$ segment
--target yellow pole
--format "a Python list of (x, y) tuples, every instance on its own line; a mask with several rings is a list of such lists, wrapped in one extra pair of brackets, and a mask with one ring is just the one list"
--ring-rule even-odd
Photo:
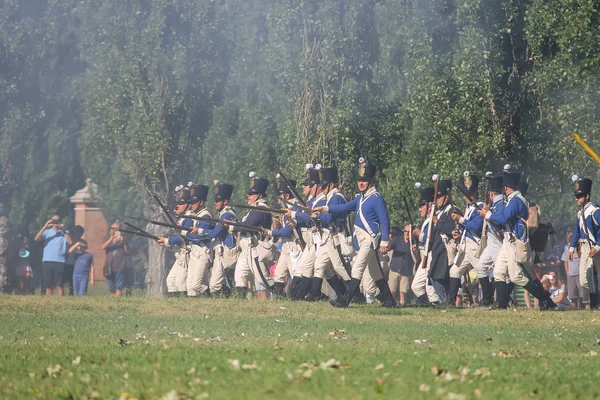
[(575, 141), (599, 164), (600, 164), (600, 155), (597, 154), (584, 140), (579, 134), (574, 133), (572, 136)]

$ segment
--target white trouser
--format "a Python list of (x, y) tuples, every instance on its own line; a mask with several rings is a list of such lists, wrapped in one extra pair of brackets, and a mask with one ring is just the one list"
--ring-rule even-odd
[(209, 282), (210, 292), (213, 293), (219, 292), (222, 288), (226, 270), (234, 268), (236, 263), (239, 249), (237, 247), (231, 248), (221, 244), (215, 247), (214, 260)]
[(486, 248), (483, 251), (480, 256), (479, 261), (474, 267), (477, 272), (477, 278), (489, 278), (489, 271), (493, 266), (498, 256), (500, 249), (502, 246), (502, 242), (497, 239), (497, 238), (489, 236)]
[(192, 245), (190, 251), (186, 283), (186, 287), (188, 295), (193, 297), (206, 292), (209, 288), (208, 283), (209, 285), (210, 264), (211, 260), (210, 250), (206, 246)]
[(505, 234), (505, 237), (494, 266), (494, 279), (499, 282), (506, 281), (508, 277), (515, 285), (524, 286), (529, 282), (528, 276), (535, 277), (535, 273), (532, 269), (530, 264), (523, 264), (517, 263), (515, 257), (517, 249), (516, 240), (511, 241), (509, 234)]
[(425, 260), (425, 252), (421, 249), (421, 261), (419, 266), (415, 272), (411, 285), (411, 289), (415, 296), (419, 297), (427, 293), (428, 300), (431, 302), (440, 302), (440, 299), (435, 290), (433, 286), (428, 283), (428, 276), (431, 265), (431, 256), (427, 257), (427, 264), (425, 268), (422, 267)]
[(274, 282), (280, 283), (284, 283), (287, 276), (301, 276), (301, 271), (299, 271), (299, 268), (293, 269), (292, 257), (291, 254), (297, 254), (300, 250), (300, 246), (295, 243), (291, 241), (285, 241), (282, 245), (280, 256), (275, 270), (274, 277)]
[(272, 286), (273, 282), (267, 267), (264, 263), (259, 261), (257, 267), (255, 257), (257, 260), (256, 250), (251, 247), (251, 242), (250, 238), (242, 238), (239, 243), (240, 251), (241, 249), (235, 268), (235, 286), (246, 288), (250, 279), (253, 279), (256, 288), (263, 288), (265, 285), (257, 269), (260, 268), (267, 282), (268, 286)]
[[(600, 252), (595, 257), (591, 258), (589, 255), (590, 249), (589, 243), (586, 241), (581, 241), (580, 243), (581, 257), (580, 255), (579, 274), (580, 284), (582, 288), (589, 289), (588, 274), (591, 269), (594, 264), (597, 270), (600, 268)], [(596, 288), (598, 285), (597, 281)]]
[(355, 226), (355, 233), (358, 243), (359, 249), (352, 263), (351, 277), (361, 281), (367, 267), (372, 280), (377, 281), (384, 278), (381, 265), (377, 261), (376, 251), (379, 250), (372, 247), (373, 242), (372, 238), (368, 233), (357, 226)]
[(166, 282), (167, 284), (167, 289), (169, 293), (178, 292), (185, 292), (186, 290), (187, 271), (189, 258), (189, 251), (186, 247), (185, 249), (182, 248), (177, 255), (175, 261), (168, 274)]
[(302, 229), (302, 236), (306, 244), (306, 246), (299, 261), (299, 266), (300, 272), (302, 277), (306, 277), (311, 278), (314, 272), (314, 265), (316, 257), (316, 248), (314, 240), (313, 234), (316, 230), (313, 228), (309, 229)]
[(333, 276), (328, 271), (333, 270), (343, 281), (350, 281), (350, 276), (346, 270), (338, 252), (335, 246), (334, 241), (329, 232), (324, 231), (322, 238), (322, 242), (316, 257), (314, 265), (314, 276), (320, 278), (329, 277)]
[(456, 262), (452, 266), (449, 272), (450, 278), (461, 278), (465, 273), (471, 267), (475, 268), (479, 263), (479, 259), (476, 257), (478, 249), (478, 244), (470, 238), (465, 238), (463, 243), (460, 246), (458, 250), (460, 255), (456, 258)]

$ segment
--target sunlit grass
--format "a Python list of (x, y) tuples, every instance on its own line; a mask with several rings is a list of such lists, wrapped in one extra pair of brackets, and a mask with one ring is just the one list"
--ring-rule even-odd
[(600, 376), (597, 338), (600, 334), (599, 314), (582, 312), (492, 311), (484, 309), (411, 309), (385, 310), (375, 306), (354, 306), (346, 310), (335, 309), (326, 304), (194, 299), (164, 299), (92, 297), (82, 298), (0, 297), (0, 349), (3, 359), (0, 365), (0, 398), (91, 398), (159, 398), (171, 392), (183, 398), (412, 398), (523, 398), (533, 396), (544, 398), (593, 398), (600, 395), (596, 382)]

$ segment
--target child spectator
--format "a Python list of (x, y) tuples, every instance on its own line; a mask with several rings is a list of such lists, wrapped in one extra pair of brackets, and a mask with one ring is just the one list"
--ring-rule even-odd
[(569, 259), (568, 252), (569, 244), (573, 235), (573, 231), (567, 231), (567, 245), (565, 245), (563, 253), (561, 257), (567, 277), (567, 285), (568, 299), (570, 300), (571, 304), (574, 309), (579, 309), (581, 303), (589, 304), (589, 289), (583, 288), (581, 286), (579, 278), (579, 267), (580, 259), (578, 251), (574, 252), (571, 262)]
[(76, 257), (73, 273), (73, 287), (75, 296), (85, 296), (87, 293), (88, 283), (91, 275), (91, 285), (94, 285), (93, 255), (87, 252), (87, 242), (83, 239), (81, 239), (71, 246), (68, 252)]
[(565, 290), (565, 286), (563, 282), (561, 277), (557, 275), (555, 271), (550, 271), (549, 273), (543, 276), (541, 281), (544, 288), (550, 292), (550, 296), (551, 298), (557, 306), (557, 310), (563, 311), (572, 309), (571, 305), (567, 297)]
[(29, 258), (30, 252), (22, 247), (19, 251), (19, 259), (16, 268), (15, 275), (17, 283), (17, 293), (22, 294), (26, 294), (28, 291), (30, 286), (30, 282), (33, 275), (31, 267), (29, 263)]

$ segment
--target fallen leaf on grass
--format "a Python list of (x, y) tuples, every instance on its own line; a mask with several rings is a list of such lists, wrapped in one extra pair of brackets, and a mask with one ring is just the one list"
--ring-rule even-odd
[(422, 392), (429, 392), (430, 390), (430, 386), (426, 384), (420, 384), (418, 388), (419, 391)]
[(378, 364), (375, 368), (375, 370), (380, 370), (384, 368), (384, 364), (382, 363), (383, 364)]
[(47, 367), (47, 373), (49, 377), (56, 378), (60, 375), (63, 370), (63, 369), (60, 364), (55, 364), (57, 365)]
[(447, 399), (450, 400), (462, 400), (466, 399), (466, 396), (463, 394), (458, 394), (450, 392), (447, 395)]
[(241, 367), (242, 370), (252, 370), (257, 369), (255, 370), (260, 370), (260, 367), (256, 364), (256, 360), (255, 362), (254, 360), (252, 364), (243, 364)]
[(72, 359), (72, 364), (75, 365), (79, 365), (81, 362), (81, 356), (77, 356), (73, 361)]
[(119, 345), (122, 347), (126, 346), (131, 344), (131, 342), (125, 339), (120, 338), (119, 341)]
[(240, 364), (239, 360), (235, 359), (233, 360), (229, 359), (228, 361), (232, 369), (236, 370), (240, 370)]
[(503, 358), (513, 358), (516, 357), (512, 354), (504, 351), (500, 349), (498, 353), (498, 357)]
[(414, 342), (416, 344), (423, 344), (427, 342), (426, 339), (415, 339)]
[(142, 333), (136, 333), (136, 340), (138, 340), (147, 339), (146, 334), (145, 332), (140, 332)]
[(383, 386), (383, 381), (380, 377), (376, 377), (376, 381), (377, 385), (381, 386), (382, 384)]
[(320, 369), (324, 370), (333, 369), (338, 369), (342, 366), (341, 365), (340, 361), (337, 360), (332, 358), (325, 362), (322, 362), (320, 365)]
[(482, 397), (481, 396), (481, 390), (479, 389), (475, 389), (474, 391), (474, 395), (478, 398)]
[(593, 356), (597, 356), (598, 354), (598, 353), (594, 351), (591, 351), (587, 353), (586, 356), (593, 357)]
[(400, 359), (400, 360), (395, 361), (393, 365), (396, 366), (404, 362), (403, 361), (403, 360)]
[(79, 377), (79, 379), (82, 383), (87, 384), (89, 384), (91, 381), (91, 376), (87, 373)]

